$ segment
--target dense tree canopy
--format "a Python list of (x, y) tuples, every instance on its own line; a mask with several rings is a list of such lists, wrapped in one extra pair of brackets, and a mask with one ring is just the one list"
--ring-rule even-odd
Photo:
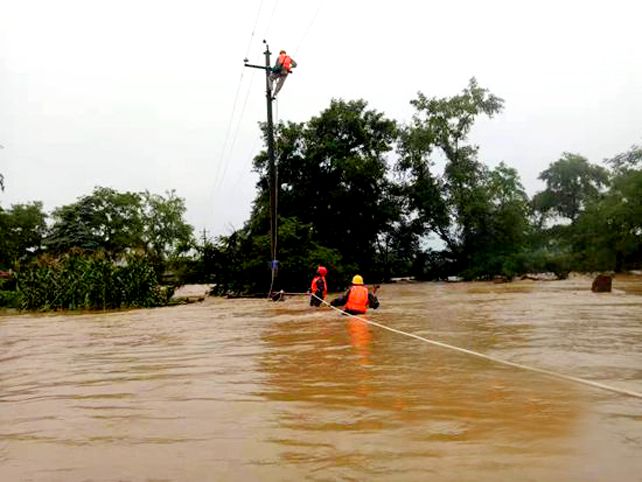
[[(396, 134), (395, 122), (376, 111), (367, 109), (367, 103), (363, 100), (347, 102), (334, 100), (328, 109), (306, 123), (289, 123), (279, 126), (276, 138), (279, 185), (279, 213), (311, 227), (313, 241), (330, 249), (340, 250), (344, 263), (362, 271), (368, 271), (375, 256), (377, 239), (383, 228), (395, 218), (395, 206), (388, 193), (390, 185), (385, 154), (392, 149)], [(260, 173), (259, 191), (252, 216), (258, 220), (266, 217), (268, 196), (267, 187), (267, 157), (265, 153), (255, 159), (255, 168)]]
[(626, 268), (639, 267), (642, 263), (642, 150), (634, 145), (629, 151), (618, 155), (607, 162), (614, 167), (610, 190), (587, 205), (587, 209), (579, 215), (573, 234), (573, 250), (576, 254), (580, 269), (621, 271)]
[(26, 204), (17, 204), (6, 210), (0, 209), (0, 269), (7, 269), (13, 267), (17, 263), (30, 255), (38, 252), (46, 232), (46, 216), (42, 209), (42, 202), (34, 202)]
[[(467, 141), (476, 120), (482, 116), (493, 117), (502, 111), (504, 101), (479, 85), (474, 77), (459, 95), (431, 99), (420, 92), (412, 102), (416, 113), (408, 124), (400, 125), (378, 112), (368, 109), (366, 101), (333, 100), (328, 108), (306, 122), (280, 124), (276, 136), (279, 198), (280, 280), (287, 290), (303, 286), (318, 262), (331, 265), (335, 286), (341, 286), (356, 270), (373, 280), (409, 275), (431, 279), (457, 275), (472, 279), (502, 275), (510, 277), (530, 271), (554, 271), (562, 276), (575, 267), (610, 269), (639, 262), (638, 225), (630, 220), (636, 216), (635, 203), (627, 200), (639, 190), (633, 170), (642, 158), (642, 151), (637, 146), (611, 160), (613, 171), (590, 163), (580, 155), (565, 153), (540, 174), (547, 187), (529, 200), (516, 170), (504, 162), (491, 169), (478, 158), (478, 147)], [(220, 240), (216, 247), (218, 263), (215, 276), (221, 290), (261, 290), (268, 272), (268, 159), (265, 151), (255, 158), (255, 170), (261, 175), (251, 217), (242, 229)], [(600, 225), (601, 233), (611, 233), (603, 240), (587, 235), (606, 219), (616, 230)], [(565, 218), (577, 227), (554, 223)], [(597, 256), (592, 250), (598, 249), (610, 254)], [(608, 191), (609, 177), (613, 175), (613, 189)], [(234, 259), (231, 269), (222, 259)], [(443, 245), (436, 249), (435, 238)], [(617, 253), (607, 246), (620, 247)]]
[(569, 219), (573, 224), (587, 204), (597, 199), (601, 191), (608, 183), (608, 174), (606, 169), (600, 166), (590, 164), (586, 158), (578, 154), (564, 153), (560, 159), (552, 164), (540, 174), (539, 179), (546, 181), (546, 189), (534, 197), (533, 202), (534, 208), (545, 216), (553, 214)]
[[(411, 104), (417, 109), (411, 123), (402, 129), (398, 150), (400, 158), (396, 168), (401, 174), (415, 224), (421, 227), (419, 234), (435, 233), (446, 246), (446, 254), (456, 271), (479, 275), (487, 274), (488, 268), (502, 272), (500, 260), (488, 261), (489, 252), (513, 252), (524, 238), (527, 222), (514, 222), (515, 214), (523, 217), (525, 209), (525, 194), (515, 171), (502, 165), (492, 172), (477, 159), (478, 147), (467, 143), (467, 138), (476, 119), (482, 115), (491, 117), (501, 111), (504, 101), (480, 87), (473, 77), (461, 94), (448, 98), (427, 98), (421, 91)], [(442, 173), (435, 170), (435, 159), (438, 155), (445, 157), (446, 162)], [(499, 236), (503, 241), (501, 250), (497, 241)]]
[(33, 310), (47, 309), (100, 309), (160, 305), (168, 302), (173, 289), (162, 289), (159, 284), (167, 268), (176, 269), (180, 254), (192, 248), (192, 228), (184, 220), (185, 202), (172, 191), (163, 196), (149, 193), (122, 193), (110, 188), (98, 187), (90, 194), (81, 197), (75, 202), (53, 210), (51, 227), (47, 225), (41, 202), (14, 205), (8, 210), (0, 209), (0, 305)]
[(140, 251), (152, 257), (156, 263), (161, 263), (189, 248), (193, 228), (182, 219), (186, 209), (184, 200), (176, 196), (173, 191), (163, 196), (146, 192), (142, 193), (118, 192), (110, 188), (97, 187), (91, 194), (81, 197), (77, 202), (55, 209), (53, 213), (53, 224), (46, 240), (46, 247), (55, 253), (63, 253), (72, 248), (79, 248), (90, 251), (103, 250), (114, 258), (133, 251)]
[[(49, 227), (40, 202), (21, 204), (0, 210), (0, 270), (23, 270), (21, 289), (28, 306), (37, 306), (47, 285), (28, 285), (38, 279), (92, 280), (100, 289), (84, 286), (82, 291), (62, 291), (44, 303), (48, 306), (113, 306), (154, 304), (165, 298), (154, 286), (163, 273), (173, 272), (175, 281), (214, 281), (218, 293), (266, 293), (270, 288), (303, 291), (319, 263), (331, 268), (328, 278), (331, 290), (342, 289), (356, 272), (371, 282), (411, 275), (421, 279), (442, 279), (452, 276), (483, 280), (500, 274), (508, 278), (532, 271), (552, 271), (563, 277), (571, 270), (620, 270), (642, 267), (642, 148), (636, 145), (598, 166), (579, 154), (564, 153), (539, 175), (546, 187), (529, 199), (510, 160), (491, 167), (480, 159), (478, 147), (468, 140), (476, 120), (501, 113), (504, 101), (478, 84), (474, 77), (460, 93), (450, 97), (428, 97), (421, 92), (410, 102), (416, 111), (407, 124), (400, 123), (369, 107), (365, 100), (333, 100), (326, 109), (304, 122), (282, 122), (275, 129), (278, 198), (277, 277), (271, 278), (270, 192), (267, 152), (263, 151), (253, 161), (259, 179), (251, 215), (242, 228), (218, 239), (197, 244), (192, 237), (193, 228), (184, 221), (185, 202), (171, 190), (165, 194), (121, 192), (103, 186), (52, 213)], [(130, 294), (107, 297), (105, 289), (129, 289)], [(134, 292), (145, 285), (145, 299), (136, 301)], [(0, 290), (0, 304), (8, 296)]]
[(185, 201), (176, 195), (174, 191), (170, 191), (163, 196), (146, 191), (142, 196), (141, 214), (142, 224), (142, 241), (145, 252), (156, 260), (163, 262), (189, 250), (192, 243), (193, 228), (185, 222), (183, 218), (186, 210)]
[(143, 225), (141, 213), (142, 205), (142, 200), (139, 194), (127, 192), (121, 193), (109, 188), (99, 187), (94, 190), (92, 194), (81, 197), (77, 202), (55, 209), (52, 214), (53, 222), (51, 232), (46, 241), (48, 248), (53, 252), (62, 253), (74, 247), (92, 251), (102, 249), (114, 256), (118, 256), (128, 250), (142, 247), (142, 237)]

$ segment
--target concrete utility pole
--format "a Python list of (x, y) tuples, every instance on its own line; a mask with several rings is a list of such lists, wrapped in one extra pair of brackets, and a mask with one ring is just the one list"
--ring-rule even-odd
[(278, 196), (277, 181), (278, 175), (275, 161), (274, 132), (272, 106), (272, 95), (270, 77), (272, 71), (271, 66), (269, 45), (263, 40), (266, 46), (265, 55), (265, 66), (249, 64), (248, 59), (244, 59), (244, 63), (245, 67), (256, 68), (265, 70), (266, 76), (267, 127), (267, 141), (269, 166), (268, 169), (268, 182), (270, 193), (270, 223), (271, 245), (271, 267), (274, 276), (278, 268), (277, 253), (277, 235), (278, 231), (277, 220), (277, 202)]

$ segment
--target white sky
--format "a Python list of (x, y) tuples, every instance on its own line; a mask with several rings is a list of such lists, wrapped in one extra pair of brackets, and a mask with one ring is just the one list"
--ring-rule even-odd
[(187, 220), (199, 231), (206, 227), (210, 235), (226, 234), (246, 221), (255, 192), (255, 175), (251, 173), (251, 159), (262, 148), (257, 122), (266, 119), (263, 72), (242, 67), (244, 57), (257, 64), (264, 63), (262, 39), (267, 39), (273, 53), (286, 48), (299, 65), (280, 93), (278, 119), (305, 121), (327, 107), (332, 98), (365, 99), (370, 106), (401, 122), (409, 120), (413, 112), (409, 102), (419, 90), (432, 97), (458, 94), (474, 75), (482, 87), (505, 99), (505, 111), (494, 119), (478, 122), (471, 139), (481, 146), (481, 159), (492, 167), (502, 161), (517, 168), (530, 195), (543, 187), (536, 176), (565, 151), (580, 153), (597, 163), (642, 142), (642, 42), (639, 29), (642, 1), (602, 1), (473, 1), (239, 0), (233, 1), (163, 0), (0, 0), (0, 145), (0, 172), (5, 175), (6, 190), (0, 196), (2, 206), (41, 199), (47, 211), (72, 202), (99, 185), (126, 191), (148, 190), (161, 194), (172, 188), (187, 201)]

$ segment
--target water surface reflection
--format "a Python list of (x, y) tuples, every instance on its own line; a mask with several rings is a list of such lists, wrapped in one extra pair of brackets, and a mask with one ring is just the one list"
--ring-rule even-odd
[[(0, 470), (2, 480), (404, 480), (595, 480), (641, 480), (642, 401), (511, 368), (429, 345), (338, 315), (330, 309), (311, 310), (304, 299), (292, 298), (283, 304), (258, 300), (209, 300), (199, 305), (96, 315), (11, 316), (0, 318)], [(380, 290), (381, 308), (368, 314), (373, 320), (398, 329), (520, 363), (529, 364), (642, 392), (642, 301), (639, 277), (616, 278), (614, 294), (591, 294), (589, 280), (581, 278), (559, 282), (387, 285)]]

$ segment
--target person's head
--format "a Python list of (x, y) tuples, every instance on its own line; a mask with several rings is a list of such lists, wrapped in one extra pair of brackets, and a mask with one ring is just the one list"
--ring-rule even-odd
[(286, 51), (284, 50), (282, 50), (278, 53), (281, 55), (286, 55)]
[(362, 276), (357, 274), (352, 279), (352, 284), (355, 285), (363, 285), (364, 283)]
[(317, 274), (318, 274), (323, 277), (327, 275), (328, 271), (324, 266), (318, 266), (317, 270)]

